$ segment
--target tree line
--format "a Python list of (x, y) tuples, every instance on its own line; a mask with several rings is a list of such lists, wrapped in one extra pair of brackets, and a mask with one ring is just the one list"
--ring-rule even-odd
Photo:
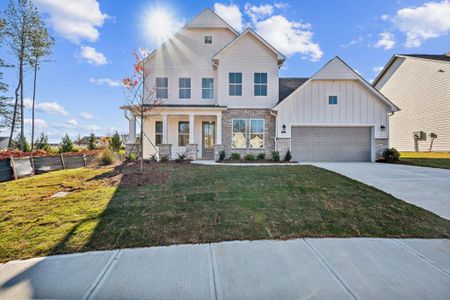
[[(24, 96), (25, 80), (24, 75), (26, 70), (32, 70), (33, 78), (32, 95), (31, 150), (35, 149), (35, 102), (37, 91), (37, 76), (43, 62), (51, 55), (51, 51), (54, 44), (54, 39), (50, 36), (44, 21), (39, 14), (37, 7), (29, 0), (10, 0), (6, 8), (0, 16), (0, 47), (6, 46), (15, 61), (8, 63), (4, 60), (0, 58), (0, 128), (10, 128), (8, 149), (12, 146), (15, 131), (18, 130), (16, 141), (20, 150), (24, 151), (26, 146), (26, 141), (24, 133)], [(10, 93), (8, 84), (3, 82), (3, 75), (2, 70), (5, 68), (13, 68), (17, 69), (18, 75), (17, 84), (15, 85), (13, 98), (7, 95)]]

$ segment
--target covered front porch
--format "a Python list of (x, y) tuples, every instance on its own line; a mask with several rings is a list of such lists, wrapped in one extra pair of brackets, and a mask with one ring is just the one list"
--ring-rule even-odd
[[(144, 130), (143, 147), (144, 159), (148, 159), (155, 155), (159, 158), (165, 156), (170, 159), (175, 159), (180, 155), (185, 154), (187, 159), (195, 160), (198, 159), (214, 159), (214, 145), (222, 145), (222, 111), (226, 108), (217, 107), (199, 108), (160, 107), (149, 110), (145, 115), (144, 122)], [(130, 137), (134, 127), (130, 124)], [(130, 123), (136, 121), (129, 118)]]

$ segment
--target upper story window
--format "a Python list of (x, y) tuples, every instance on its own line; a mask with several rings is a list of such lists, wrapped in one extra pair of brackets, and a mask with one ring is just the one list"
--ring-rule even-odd
[(242, 94), (242, 73), (229, 73), (229, 95), (232, 96), (241, 96)]
[(267, 96), (267, 73), (254, 73), (254, 96)]
[(204, 44), (211, 45), (213, 41), (212, 35), (205, 35), (204, 38)]
[(213, 99), (214, 97), (214, 79), (212, 78), (202, 78), (202, 99)]
[(156, 98), (161, 99), (167, 99), (168, 97), (168, 78), (166, 77), (157, 77), (155, 87), (156, 85)]
[(338, 96), (336, 95), (329, 95), (328, 98), (328, 104), (331, 105), (338, 105)]
[(233, 119), (232, 122), (232, 148), (246, 148), (247, 123), (245, 119)]
[(249, 139), (250, 148), (264, 148), (264, 119), (251, 119), (250, 122), (250, 141)]
[(160, 146), (158, 145), (162, 144), (163, 130), (163, 125), (162, 121), (155, 121), (155, 146)]
[(191, 78), (179, 78), (179, 99), (190, 99), (191, 97)]
[(189, 142), (189, 122), (184, 121), (180, 121), (178, 124), (178, 146), (186, 146)]

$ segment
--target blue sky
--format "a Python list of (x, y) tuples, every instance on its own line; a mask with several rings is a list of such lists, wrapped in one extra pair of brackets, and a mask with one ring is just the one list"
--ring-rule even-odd
[[(56, 42), (50, 62), (44, 63), (38, 76), (37, 107), (37, 132), (46, 131), (52, 141), (59, 141), (62, 134), (69, 133), (74, 139), (78, 134), (85, 135), (92, 131), (98, 135), (110, 134), (117, 130), (122, 133), (126, 133), (128, 125), (119, 106), (125, 103), (119, 81), (130, 73), (133, 60), (131, 53), (138, 49), (152, 50), (156, 47), (163, 27), (165, 34), (176, 29), (207, 7), (214, 10), (238, 30), (252, 27), (279, 50), (287, 55), (286, 63), (280, 72), (280, 76), (301, 77), (310, 76), (334, 56), (338, 55), (368, 80), (372, 80), (394, 53), (423, 53), (440, 54), (450, 51), (450, 1), (398, 1), (388, 0), (366, 1), (316, 1), (312, 0), (275, 2), (265, 1), (258, 2), (248, 1), (219, 2), (215, 1), (113, 1), (91, 0), (33, 0), (43, 15)], [(10, 93), (12, 96), (18, 73), (14, 70), (5, 70), (5, 79), (10, 85)], [(164, 26), (151, 28), (155, 16), (166, 16)], [(31, 98), (31, 72), (27, 71), (26, 98)], [(3, 47), (0, 53), (8, 62), (14, 62)], [(26, 108), (26, 119), (31, 118), (31, 112)], [(2, 1), (0, 9), (4, 10), (7, 1)]]

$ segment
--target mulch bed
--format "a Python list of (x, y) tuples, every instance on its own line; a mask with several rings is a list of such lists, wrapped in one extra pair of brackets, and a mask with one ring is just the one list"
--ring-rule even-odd
[[(35, 150), (32, 152), (25, 152), (18, 150), (1, 150), (0, 153), (0, 160), (10, 158), (11, 156), (15, 158), (20, 158), (33, 156), (36, 157), (55, 156), (60, 154), (54, 154), (47, 152), (44, 150)], [(98, 154), (101, 150), (82, 150), (78, 152), (68, 152), (62, 154), (65, 156), (88, 155), (94, 155)]]
[(216, 162), (219, 163), (231, 163), (248, 164), (252, 164), (256, 163), (261, 164), (275, 164), (273, 163), (280, 164), (285, 164), (296, 163), (298, 162), (290, 161), (280, 161), (276, 162), (271, 160), (234, 160), (226, 159), (228, 160), (218, 161)]

